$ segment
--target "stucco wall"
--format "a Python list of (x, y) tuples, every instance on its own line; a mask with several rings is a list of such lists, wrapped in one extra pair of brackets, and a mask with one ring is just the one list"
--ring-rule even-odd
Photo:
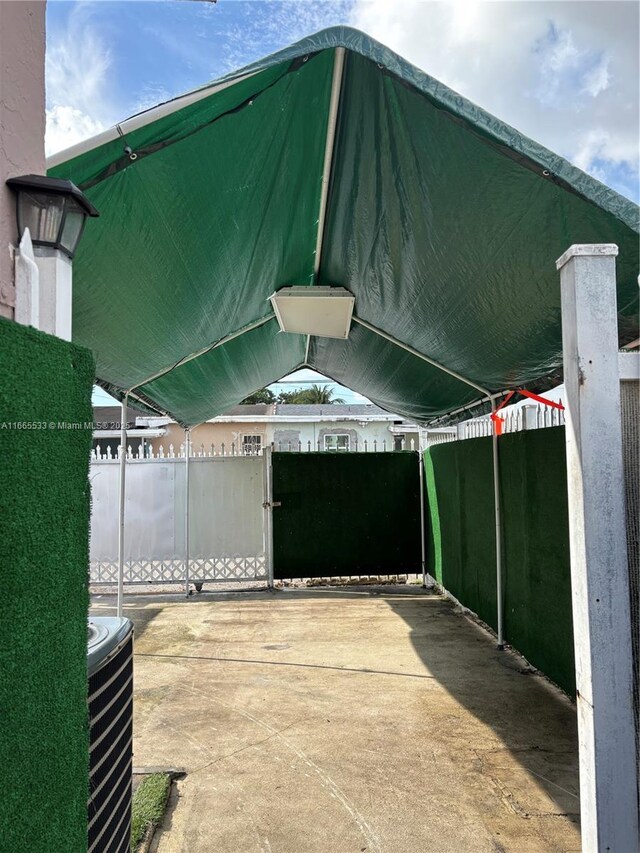
[[(219, 423), (205, 423), (193, 429), (191, 433), (192, 446), (197, 454), (203, 444), (205, 452), (210, 452), (212, 443), (217, 453), (221, 452), (222, 443), (225, 445), (225, 453), (231, 453), (233, 445), (236, 452), (240, 452), (244, 435), (261, 435), (263, 447), (267, 440), (266, 433), (267, 424), (261, 423), (231, 424)], [(184, 429), (176, 424), (169, 424), (166, 428), (166, 435), (149, 441), (156, 454), (161, 444), (167, 454), (170, 444), (174, 444), (174, 450), (176, 454), (185, 439)]]
[[(309, 423), (294, 422), (246, 423), (206, 423), (192, 429), (192, 444), (197, 453), (203, 445), (206, 452), (210, 452), (212, 443), (219, 453), (224, 442), (226, 453), (230, 453), (233, 445), (239, 453), (245, 435), (258, 435), (262, 438), (261, 447), (274, 443), (276, 449), (298, 451), (301, 445), (303, 451), (310, 450), (324, 449), (324, 436), (328, 434), (347, 434), (350, 438), (350, 450), (364, 451), (366, 441), (366, 451), (390, 451), (394, 449), (394, 436), (389, 430), (389, 422), (371, 422), (362, 427), (356, 420)], [(184, 440), (184, 430), (176, 424), (168, 424), (166, 428), (166, 434), (149, 442), (156, 454), (162, 444), (165, 454), (172, 443), (176, 454)], [(415, 441), (415, 449), (418, 449), (418, 432), (406, 432), (408, 442), (412, 436)], [(411, 449), (407, 443), (406, 449)]]
[(22, 0), (18, 2), (4, 2), (0, 1), (0, 316), (12, 318), (15, 301), (12, 248), (17, 239), (14, 196), (4, 183), (8, 178), (30, 173), (45, 174), (44, 142), (45, 124), (45, 2), (40, 0)]
[(285, 422), (274, 424), (269, 424), (269, 435), (276, 446), (281, 445), (280, 449), (288, 451), (290, 442), (292, 450), (297, 450), (300, 441), (303, 450), (311, 449), (316, 451), (320, 442), (320, 449), (324, 451), (324, 435), (329, 434), (349, 434), (352, 451), (355, 447), (356, 440), (358, 450), (364, 450), (366, 441), (368, 450), (372, 450), (375, 445), (379, 451), (393, 450), (393, 436), (389, 430), (389, 422), (376, 422), (366, 423), (363, 428), (357, 421), (346, 421), (307, 423)]

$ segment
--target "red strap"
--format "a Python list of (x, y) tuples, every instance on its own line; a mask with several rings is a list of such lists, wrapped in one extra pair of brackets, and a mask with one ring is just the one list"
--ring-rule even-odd
[(524, 396), (532, 399), (554, 408), (562, 410), (565, 408), (561, 403), (550, 400), (538, 395), (523, 389), (520, 389), (518, 393)]
[(565, 407), (560, 403), (550, 400), (536, 394), (520, 388), (518, 391), (511, 391), (506, 395), (501, 403), (491, 415), (491, 419), (493, 423), (495, 433), (498, 437), (503, 434), (504, 426), (504, 419), (496, 413), (503, 408), (516, 393), (541, 403), (557, 409), (564, 410)]
[(500, 405), (497, 407), (496, 411), (491, 413), (491, 420), (493, 423), (494, 430), (496, 435), (499, 436), (503, 434), (504, 423), (504, 419), (497, 414), (498, 411), (506, 405), (516, 392), (511, 390), (504, 398)]

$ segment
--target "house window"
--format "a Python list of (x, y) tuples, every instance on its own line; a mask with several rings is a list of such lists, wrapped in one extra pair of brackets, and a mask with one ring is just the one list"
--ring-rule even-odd
[(252, 456), (261, 454), (261, 435), (244, 435), (242, 445), (243, 455)]
[(324, 447), (325, 451), (336, 451), (349, 452), (350, 438), (348, 434), (328, 434), (324, 436)]

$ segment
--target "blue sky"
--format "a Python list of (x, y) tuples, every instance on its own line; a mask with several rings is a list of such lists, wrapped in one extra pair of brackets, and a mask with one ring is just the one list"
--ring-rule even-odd
[(191, 0), (124, 0), (48, 0), (47, 19), (48, 152), (61, 150), (140, 110), (194, 88), (322, 28), (344, 22), (364, 30), (440, 80), (637, 202), (638, 198), (638, 4), (627, 0), (486, 2), (479, 0), (322, 0), (221, 0), (216, 4)]
[[(48, 43), (53, 50), (71, 33), (78, 37), (91, 32), (91, 47), (99, 64), (108, 56), (108, 90), (104, 92), (108, 107), (121, 117), (191, 89), (283, 46), (283, 41), (273, 23), (291, 3), (229, 2), (221, 1), (217, 4), (171, 0), (164, 2), (113, 2), (106, 0), (91, 2), (68, 2), (64, 0), (50, 0), (47, 13)], [(308, 17), (313, 29), (332, 23), (347, 20), (351, 3), (327, 3), (325, 11)], [(94, 104), (99, 111), (103, 104)]]

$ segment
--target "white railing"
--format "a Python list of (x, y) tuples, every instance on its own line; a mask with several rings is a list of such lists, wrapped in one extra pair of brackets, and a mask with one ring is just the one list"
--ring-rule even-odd
[[(192, 444), (190, 450), (190, 458), (251, 457), (259, 456), (262, 452), (261, 448), (234, 443), (228, 444), (223, 443), (219, 445), (211, 444), (206, 447), (203, 443), (199, 446)], [(177, 448), (172, 442), (166, 448), (161, 444), (155, 451), (151, 444), (142, 444), (133, 451), (130, 444), (127, 449), (127, 457), (128, 461), (156, 459), (185, 459), (185, 444), (181, 443)], [(91, 462), (100, 462), (119, 461), (120, 444), (115, 451), (108, 444), (103, 450), (98, 443), (91, 453)]]
[(361, 440), (350, 440), (347, 446), (336, 448), (327, 448), (322, 439), (316, 442), (295, 440), (278, 441), (272, 442), (272, 449), (276, 452), (319, 452), (337, 454), (341, 453), (370, 452), (393, 452), (399, 450), (418, 450), (418, 444), (414, 438), (407, 440), (403, 437), (397, 442), (393, 439), (371, 440), (367, 439)]
[[(528, 404), (523, 406), (506, 408), (498, 413), (503, 420), (502, 433), (513, 433), (528, 430), (565, 425), (565, 410), (541, 404)], [(490, 437), (493, 433), (493, 423), (489, 414), (458, 423), (455, 427), (433, 429), (427, 429), (423, 431), (423, 445), (427, 447), (446, 442), (482, 437)]]
[[(319, 452), (334, 453), (357, 452), (389, 452), (397, 450), (419, 450), (415, 438), (403, 439), (394, 443), (394, 439), (352, 440), (346, 448), (326, 448), (322, 440), (317, 442), (295, 440), (291, 441), (275, 441), (270, 446), (275, 452)], [(218, 445), (214, 443), (207, 445), (191, 445), (190, 458), (250, 457), (261, 456), (264, 448), (242, 443), (223, 443)], [(151, 444), (141, 445), (134, 450), (130, 444), (127, 449), (127, 457), (128, 461), (155, 459), (185, 459), (185, 443), (176, 446), (171, 443), (165, 448), (162, 444), (155, 450)], [(91, 462), (118, 462), (120, 445), (114, 451), (109, 444), (103, 448), (98, 443), (91, 453)]]

